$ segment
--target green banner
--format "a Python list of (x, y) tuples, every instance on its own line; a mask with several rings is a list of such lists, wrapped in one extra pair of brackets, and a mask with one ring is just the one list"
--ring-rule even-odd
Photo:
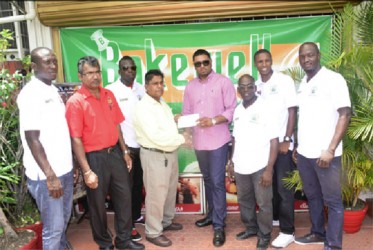
[[(145, 73), (150, 69), (161, 69), (165, 74), (165, 92), (163, 97), (172, 108), (174, 113), (179, 113), (181, 109), (183, 92), (187, 83), (196, 76), (192, 61), (192, 55), (194, 51), (200, 48), (206, 49), (211, 53), (214, 71), (228, 76), (235, 85), (238, 78), (243, 74), (248, 73), (257, 78), (258, 74), (253, 62), (253, 55), (259, 48), (265, 48), (271, 51), (273, 59), (273, 70), (281, 70), (298, 65), (298, 51), (300, 44), (307, 41), (316, 42), (320, 47), (321, 53), (327, 53), (329, 49), (329, 40), (331, 29), (331, 16), (321, 16), (317, 17), (306, 17), (279, 19), (231, 22), (186, 24), (115, 27), (65, 28), (60, 28), (61, 45), (64, 69), (65, 82), (78, 82), (77, 63), (79, 58), (88, 55), (97, 57), (101, 61), (103, 82), (104, 86), (118, 79), (118, 61), (124, 55), (128, 55), (134, 58), (138, 69), (136, 79), (139, 83), (143, 83)], [(180, 172), (196, 170), (194, 153), (184, 149), (179, 149)]]

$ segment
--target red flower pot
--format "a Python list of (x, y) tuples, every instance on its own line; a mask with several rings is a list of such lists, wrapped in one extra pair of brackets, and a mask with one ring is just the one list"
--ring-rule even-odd
[(38, 222), (37, 223), (20, 228), (16, 229), (19, 230), (27, 230), (27, 229), (31, 230), (35, 232), (35, 235), (33, 239), (27, 244), (18, 249), (21, 250), (36, 250), (42, 249), (42, 227), (43, 229), (42, 223)]
[(355, 233), (359, 231), (361, 227), (363, 221), (368, 209), (368, 206), (366, 202), (365, 205), (363, 209), (361, 210), (344, 210), (344, 219), (343, 230), (347, 233)]

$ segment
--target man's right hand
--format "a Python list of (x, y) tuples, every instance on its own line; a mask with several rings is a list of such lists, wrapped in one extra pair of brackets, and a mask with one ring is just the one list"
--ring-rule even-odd
[(292, 159), (295, 164), (297, 164), (297, 159), (298, 153), (297, 152), (297, 148), (294, 148), (293, 151), (292, 155)]
[(98, 186), (98, 177), (92, 170), (88, 170), (91, 172), (84, 174), (83, 173), (85, 184), (91, 189), (96, 189)]
[(232, 160), (229, 160), (228, 162), (228, 166), (227, 170), (228, 176), (231, 182), (235, 181), (234, 166), (234, 164)]
[(176, 114), (175, 116), (174, 114), (174, 120), (177, 124), (179, 119), (182, 115), (180, 114)]

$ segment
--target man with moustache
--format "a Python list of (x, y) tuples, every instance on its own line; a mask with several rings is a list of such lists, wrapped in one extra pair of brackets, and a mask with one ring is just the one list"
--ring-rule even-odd
[(195, 69), (197, 73), (197, 77), (190, 81), (185, 89), (183, 102), (182, 115), (199, 114), (200, 117), (197, 122), (197, 126), (192, 128), (193, 143), (199, 166), (203, 175), (208, 209), (207, 217), (199, 220), (194, 224), (199, 227), (204, 227), (212, 224), (214, 229), (213, 245), (217, 247), (222, 246), (225, 242), (225, 232), (224, 232), (226, 213), (226, 197), (225, 180), (226, 166), (228, 154), (228, 144), (231, 139), (229, 128), (229, 124), (232, 120), (234, 109), (237, 103), (235, 89), (230, 79), (226, 77), (216, 73), (212, 69), (212, 60), (209, 52), (203, 49), (199, 49), (193, 53), (193, 61)]
[(94, 57), (86, 56), (78, 60), (78, 77), (82, 82), (82, 86), (67, 102), (66, 116), (69, 127), (73, 150), (83, 173), (84, 181), (87, 187), (87, 195), (90, 214), (90, 221), (93, 237), (100, 249), (114, 249), (111, 236), (108, 230), (105, 204), (105, 200), (108, 194), (110, 195), (115, 215), (115, 229), (116, 233), (115, 244), (115, 249), (144, 249), (144, 245), (131, 241), (132, 223), (130, 202), (131, 204), (131, 196), (129, 173), (132, 166), (132, 161), (122, 135), (120, 124), (124, 119), (117, 102), (112, 92), (101, 87), (101, 72), (98, 60)]
[(145, 202), (146, 219), (145, 226), (146, 239), (150, 242), (158, 246), (167, 247), (172, 245), (172, 241), (165, 236), (163, 232), (169, 230), (174, 231), (183, 229), (181, 224), (172, 221), (175, 214), (175, 207), (178, 178), (178, 161), (177, 148), (186, 141), (183, 135), (179, 134), (171, 109), (162, 99), (164, 91), (164, 75), (159, 69), (151, 69), (145, 75), (145, 85), (146, 93), (136, 107), (134, 119), (134, 126), (139, 144), (141, 145), (140, 154), (143, 170), (143, 179), (146, 193)]
[(66, 249), (66, 230), (71, 214), (73, 195), (73, 167), (71, 145), (65, 114), (65, 106), (60, 96), (56, 87), (52, 85), (52, 81), (56, 79), (58, 68), (57, 63), (57, 59), (53, 51), (48, 48), (38, 47), (31, 52), (31, 67), (35, 74), (18, 95), (17, 104), (19, 108), (20, 130), (21, 139), (24, 149), (23, 161), (26, 171), (28, 189), (36, 201), (38, 208), (40, 212), (43, 225), (43, 231), (42, 236), (44, 250)]
[[(303, 185), (303, 189), (308, 200), (311, 223), (311, 232), (305, 236), (296, 238), (295, 242), (302, 245), (313, 244), (324, 244), (324, 249), (342, 249), (342, 235), (344, 210), (342, 201), (340, 180), (341, 172), (342, 139), (346, 132), (351, 116), (351, 106), (348, 89), (345, 79), (339, 74), (321, 66), (320, 61), (321, 56), (318, 46), (312, 42), (306, 42), (299, 47), (299, 63), (306, 74), (301, 83), (298, 90), (299, 108), (298, 137), (297, 164)], [(326, 232), (324, 224), (324, 205), (328, 207), (328, 219)]]
[[(257, 235), (257, 250), (267, 249), (270, 243), (272, 227), (272, 183), (273, 167), (275, 163), (278, 151), (278, 126), (270, 108), (263, 99), (255, 94), (256, 90), (255, 81), (252, 76), (245, 74), (239, 78), (237, 88), (243, 102), (236, 107), (233, 120), (234, 124), (232, 146), (232, 157), (228, 164), (228, 172), (231, 180), (236, 180), (238, 200), (240, 208), (241, 219), (247, 229), (235, 236), (239, 240), (243, 240)], [(256, 214), (256, 205), (258, 205), (258, 214)]]
[(121, 125), (123, 136), (132, 159), (132, 169), (130, 173), (130, 176), (132, 188), (132, 227), (133, 227), (131, 236), (133, 241), (138, 241), (142, 239), (141, 235), (137, 231), (134, 224), (139, 223), (144, 224), (144, 220), (141, 214), (142, 203), (143, 199), (142, 191), (143, 185), (143, 172), (140, 159), (140, 146), (137, 142), (135, 131), (133, 127), (133, 117), (136, 104), (139, 102), (145, 93), (144, 87), (135, 81), (136, 75), (136, 66), (134, 60), (128, 56), (123, 56), (119, 62), (119, 68), (118, 72), (121, 77), (115, 82), (105, 87), (112, 91), (125, 118)]
[(274, 167), (273, 182), (273, 213), (274, 221), (279, 221), (280, 233), (272, 243), (272, 247), (285, 248), (294, 241), (294, 234), (295, 230), (294, 223), (294, 190), (286, 188), (282, 179), (295, 169), (295, 165), (292, 159), (293, 141), (293, 133), (295, 125), (296, 115), (296, 109), (297, 103), (294, 82), (291, 77), (279, 72), (274, 72), (272, 68), (272, 55), (267, 49), (260, 49), (254, 55), (254, 63), (260, 74), (256, 84), (258, 90), (257, 92), (267, 103), (274, 114), (276, 114), (279, 134), (279, 150)]

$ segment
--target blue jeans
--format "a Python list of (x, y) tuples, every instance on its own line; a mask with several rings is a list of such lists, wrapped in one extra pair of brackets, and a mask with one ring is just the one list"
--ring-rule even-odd
[[(316, 159), (310, 159), (298, 154), (297, 161), (297, 165), (303, 184), (303, 188), (308, 201), (310, 217), (312, 225), (311, 229), (311, 233), (324, 237), (326, 237), (325, 246), (335, 249), (342, 249), (342, 237), (344, 213), (344, 209), (342, 201), (340, 180), (341, 172), (341, 157), (335, 157), (328, 168), (320, 168), (316, 163)], [(328, 208), (328, 223), (326, 232), (325, 233), (324, 220), (324, 203)]]
[(63, 188), (64, 194), (60, 198), (56, 199), (50, 196), (46, 183), (46, 180), (33, 180), (27, 179), (28, 190), (36, 201), (38, 208), (40, 212), (43, 225), (42, 235), (43, 243), (43, 250), (65, 250), (66, 246), (66, 230), (71, 214), (73, 198), (73, 171), (59, 177)]
[[(259, 238), (267, 239), (271, 239), (272, 223), (272, 217), (273, 213), (272, 208), (272, 186), (266, 187), (260, 184), (260, 180), (265, 168), (264, 168), (254, 173), (244, 175), (235, 173), (237, 188), (237, 192), (240, 209), (241, 220), (244, 224), (246, 228), (246, 231), (252, 234), (257, 233)], [(258, 205), (259, 209), (258, 215), (256, 212), (256, 205)]]
[(208, 212), (207, 217), (212, 219), (214, 229), (222, 229), (225, 225), (224, 221), (227, 213), (225, 180), (226, 166), (228, 154), (228, 143), (217, 149), (213, 150), (195, 150), (196, 155), (201, 171), (203, 175), (207, 202), (208, 208)]

